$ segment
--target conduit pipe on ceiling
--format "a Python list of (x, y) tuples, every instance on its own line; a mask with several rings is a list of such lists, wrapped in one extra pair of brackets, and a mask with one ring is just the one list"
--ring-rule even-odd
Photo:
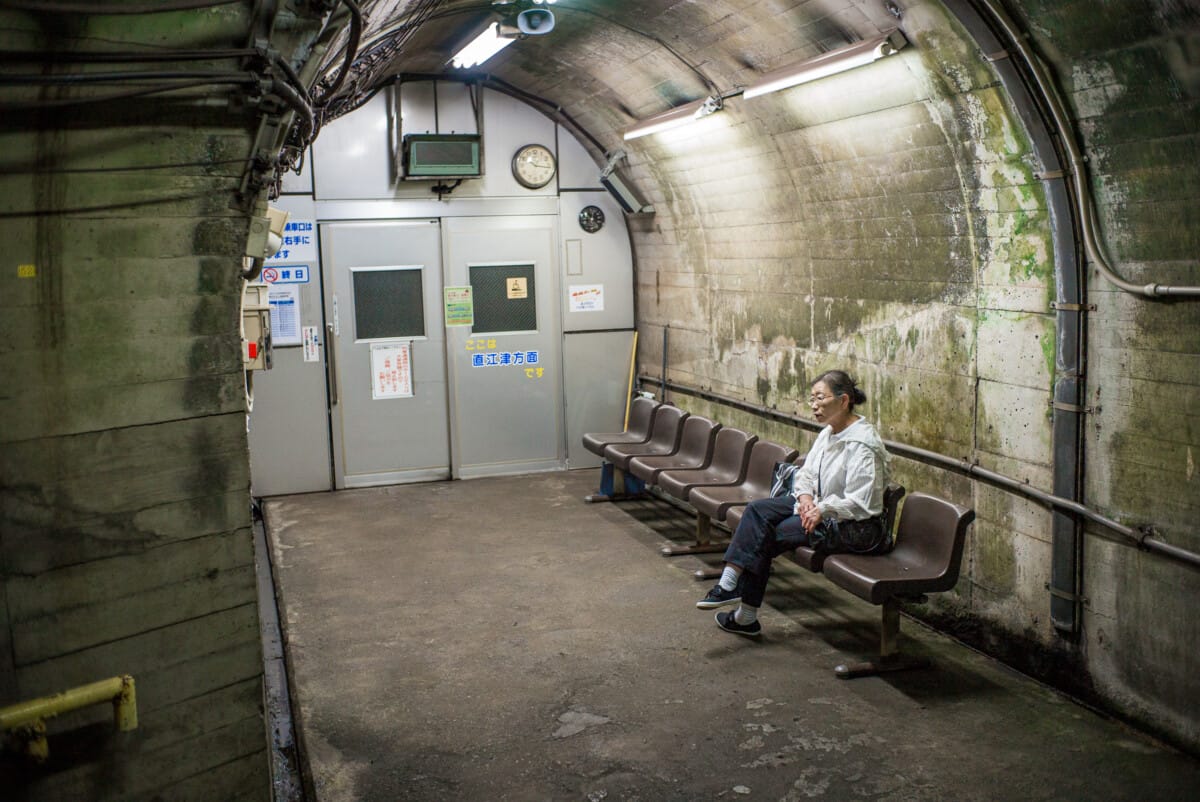
[(322, 92), (321, 97), (314, 101), (315, 105), (324, 106), (331, 100), (342, 87), (348, 76), (358, 54), (363, 28), (363, 13), (357, 3), (352, 0), (340, 0), (351, 15), (349, 33), (342, 67), (333, 82), (326, 91)]
[(314, 129), (313, 112), (303, 93), (289, 82), (295, 78), (295, 72), (279, 58), (274, 61), (289, 76), (289, 80), (266, 76), (258, 73), (202, 70), (190, 71), (131, 71), (96, 73), (80, 73), (49, 75), (17, 74), (0, 78), (0, 85), (10, 86), (85, 85), (104, 83), (143, 83), (149, 81), (180, 82), (140, 89), (133, 92), (94, 97), (64, 98), (53, 101), (40, 100), (13, 104), (0, 104), (0, 109), (46, 108), (98, 102), (108, 102), (150, 94), (208, 86), (226, 85), (257, 86), (267, 94), (276, 96), (297, 113), (297, 121), (306, 137), (311, 137)]
[[(1136, 529), (1117, 522), (1075, 501), (1038, 490), (1025, 482), (982, 468), (976, 464), (891, 440), (884, 440), (885, 445), (890, 453), (975, 479), (1052, 508), (1060, 509), (1087, 519), (1123, 537), (1129, 545), (1173, 559), (1190, 567), (1200, 569), (1200, 554), (1158, 540), (1154, 534), (1152, 525)], [(791, 424), (812, 431), (820, 431), (822, 424), (768, 407), (640, 373), (638, 383), (648, 383), (688, 395), (717, 403), (768, 419)]]
[(1103, 254), (1099, 240), (1094, 196), (1091, 190), (1077, 136), (1054, 83), (1042, 67), (1041, 62), (1028, 45), (1026, 36), (1001, 6), (993, 0), (974, 0), (991, 15), (1023, 62), (1061, 135), (1070, 163), (1070, 175), (1075, 188), (1076, 212), (1079, 222), (1083, 243), (1088, 260), (1095, 265), (1109, 282), (1126, 292), (1154, 299), (1171, 297), (1189, 299), (1200, 298), (1200, 286), (1174, 286), (1155, 283), (1140, 285), (1127, 281), (1115, 272)]

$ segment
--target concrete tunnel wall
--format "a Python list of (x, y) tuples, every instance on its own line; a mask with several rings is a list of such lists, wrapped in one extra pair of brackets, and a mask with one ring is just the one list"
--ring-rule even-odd
[[(869, 398), (866, 411), (887, 438), (959, 458), (1049, 491), (1052, 486), (1051, 409), (1055, 348), (1052, 224), (1030, 139), (989, 61), (941, 2), (904, 2), (900, 25), (914, 46), (866, 68), (758, 98), (729, 100), (724, 110), (683, 128), (627, 142), (629, 174), (655, 208), (655, 215), (634, 220), (640, 372), (660, 376), (664, 327), (669, 327), (667, 379), (793, 413), (822, 369), (845, 366), (859, 377)], [(968, 639), (1039, 675), (1060, 680), (1192, 748), (1200, 742), (1200, 672), (1194, 644), (1200, 629), (1192, 609), (1200, 583), (1197, 571), (1139, 552), (1095, 527), (1084, 539), (1082, 633), (1077, 644), (1056, 634), (1049, 617), (1051, 517), (1042, 505), (911, 461), (897, 460), (898, 477), (907, 487), (945, 495), (978, 511), (957, 592), (940, 597), (929, 614)], [(1084, 149), (1110, 259), (1121, 275), (1134, 283), (1197, 284), (1200, 220), (1196, 215), (1200, 144), (1200, 5), (1125, 1), (1107, 4), (1022, 2), (1014, 10), (1063, 92)], [(1169, 542), (1195, 550), (1200, 493), (1195, 465), (1200, 423), (1200, 304), (1144, 300), (1119, 291), (1092, 267), (1087, 274), (1087, 338), (1084, 503), (1129, 526), (1151, 524)], [(662, 38), (724, 91), (841, 42), (847, 29), (861, 39), (898, 23), (879, 3), (699, 3), (662, 3), (636, 19), (636, 28)], [(639, 35), (593, 27), (565, 47), (547, 40), (535, 58), (512, 58), (493, 69), (508, 81), (558, 102), (611, 149), (619, 144), (622, 127), (710, 91), (685, 65)], [(672, 400), (686, 408), (782, 441), (812, 440), (797, 430), (675, 392)]]
[[(262, 658), (251, 529), (244, 385), (238, 329), (242, 260), (250, 221), (238, 198), (244, 167), (260, 132), (258, 108), (235, 97), (242, 88), (222, 86), (56, 109), (52, 103), (79, 93), (112, 94), (128, 87), (6, 87), (0, 93), (0, 236), (4, 257), (0, 284), (0, 603), (0, 707), (126, 673), (136, 681), (139, 727), (130, 733), (113, 732), (111, 706), (99, 705), (49, 720), (49, 760), (38, 767), (5, 750), (0, 756), (0, 796), (6, 800), (268, 800), (272, 794), (263, 714)], [(254, 24), (249, 3), (211, 9), (136, 17), (0, 11), (0, 49), (7, 51), (240, 49)], [(316, 20), (299, 18), (273, 41), (282, 54), (304, 54), (320, 29)], [(42, 74), (112, 69), (113, 65), (59, 62)], [(190, 69), (236, 72), (236, 58), (185, 64)], [(5, 63), (5, 74), (31, 71)]]
[[(249, 580), (248, 475), (236, 329), (237, 283), (247, 218), (232, 207), (244, 158), (258, 128), (253, 111), (217, 100), (6, 119), (3, 237), (11, 263), (0, 275), (4, 372), (0, 554), (0, 704), (125, 670), (147, 679), (142, 731), (121, 741), (93, 734), (78, 743), (81, 760), (28, 787), (28, 798), (206, 797), (225, 787), (257, 799), (266, 795), (254, 590)], [(871, 69), (745, 101), (686, 129), (629, 143), (627, 173), (657, 209), (634, 223), (642, 371), (658, 373), (662, 327), (671, 326), (668, 378), (791, 412), (818, 371), (843, 364), (861, 376), (870, 399), (867, 411), (889, 438), (962, 458), (1049, 489), (1049, 389), (1054, 376), (1050, 223), (1028, 140), (989, 64), (939, 2), (910, 2), (899, 21), (913, 46)], [(1193, 750), (1198, 746), (1197, 573), (1092, 533), (1085, 539), (1083, 636), (1077, 646), (1056, 636), (1048, 622), (1049, 516), (1041, 507), (967, 480), (898, 459), (900, 480), (978, 509), (960, 587), (930, 611), (964, 634), (1044, 676), (1065, 667), (1107, 704)], [(1130, 280), (1199, 284), (1200, 5), (1194, 2), (1023, 3), (1011, 5), (1064, 91), (1088, 158), (1103, 234), (1115, 266)], [(1200, 551), (1195, 453), (1200, 437), (1200, 305), (1148, 302), (1119, 292), (1089, 271), (1088, 388), (1085, 501), (1126, 524), (1152, 524), (1166, 541)], [(627, 124), (706, 93), (695, 73), (646, 36), (564, 11), (555, 34), (503, 53), (488, 70), (563, 107), (610, 150)], [(639, 2), (637, 20), (725, 88), (897, 23), (881, 4), (854, 0), (801, 2)], [(12, 49), (147, 39), (174, 47), (240, 45), (250, 22), (236, 3), (204, 16), (75, 22), (67, 30), (43, 27), (17, 11), (0, 15), (0, 38)], [(800, 432), (676, 395), (679, 404), (774, 439), (795, 442)], [(314, 67), (318, 25), (302, 20), (276, 36), (296, 64)], [(55, 173), (49, 168), (141, 165), (158, 161), (204, 166), (100, 175)], [(623, 4), (601, 1), (596, 11), (615, 14)]]

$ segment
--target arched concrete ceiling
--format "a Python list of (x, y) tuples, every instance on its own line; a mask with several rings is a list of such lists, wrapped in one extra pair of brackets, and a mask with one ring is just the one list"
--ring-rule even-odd
[[(619, 131), (631, 122), (714, 93), (735, 91), (760, 75), (895, 27), (937, 30), (945, 25), (943, 4), (922, 0), (561, 0), (551, 7), (557, 19), (552, 33), (517, 42), (473, 72), (492, 75), (561, 107), (609, 148), (620, 144)], [(488, 23), (532, 5), (530, 0), (363, 0), (364, 24), (354, 68), (340, 95), (351, 103), (401, 73), (460, 73), (447, 65), (453, 53)], [(1053, 0), (1011, 0), (1003, 5), (1032, 36), (1052, 67), (1130, 43), (1194, 32), (1200, 23), (1200, 1), (1123, 0), (1098, 9), (1090, 3), (1066, 3)], [(1171, 77), (1195, 89), (1194, 38), (1183, 37), (1177, 49), (1183, 69)], [(340, 70), (349, 33), (346, 29), (325, 56), (321, 74), (329, 78)], [(971, 67), (948, 61), (928, 66), (950, 73)], [(959, 52), (965, 60), (978, 60), (979, 53)], [(1059, 81), (1069, 83), (1074, 76), (1058, 75)]]
[[(550, 7), (557, 21), (551, 34), (520, 40), (475, 70), (460, 72), (447, 64), (458, 48), (489, 22), (529, 3), (489, 3), (476, 0), (382, 0), (361, 5), (366, 18), (357, 61), (343, 95), (363, 94), (398, 74), (490, 75), (562, 107), (610, 148), (620, 143), (619, 130), (637, 120), (712, 94), (733, 92), (761, 74), (897, 27), (900, 6), (883, 0), (775, 0), (753, 3), (730, 0), (637, 0), (564, 0)], [(341, 68), (346, 36), (326, 60), (324, 74), (329, 77)]]

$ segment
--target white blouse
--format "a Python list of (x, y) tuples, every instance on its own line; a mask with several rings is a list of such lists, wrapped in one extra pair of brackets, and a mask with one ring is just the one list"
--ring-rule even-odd
[(862, 520), (881, 514), (883, 509), (883, 493), (887, 483), (888, 459), (882, 441), (869, 422), (861, 418), (835, 435), (828, 426), (822, 430), (793, 481), (793, 495), (797, 498), (805, 494), (812, 495), (822, 518), (833, 517), (839, 520)]

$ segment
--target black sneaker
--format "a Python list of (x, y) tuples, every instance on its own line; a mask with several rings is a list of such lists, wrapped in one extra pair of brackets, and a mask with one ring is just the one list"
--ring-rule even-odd
[(708, 593), (705, 597), (696, 604), (697, 608), (702, 609), (713, 609), (740, 602), (741, 598), (740, 586), (732, 590), (724, 590), (718, 582)]
[(760, 636), (762, 630), (761, 625), (757, 620), (750, 624), (745, 625), (737, 623), (734, 612), (718, 612), (715, 617), (717, 625), (723, 630), (736, 634), (752, 637), (756, 637)]

